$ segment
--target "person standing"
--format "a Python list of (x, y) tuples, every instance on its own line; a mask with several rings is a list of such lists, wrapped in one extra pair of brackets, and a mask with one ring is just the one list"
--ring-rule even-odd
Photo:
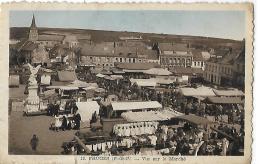
[(37, 148), (39, 141), (38, 137), (34, 134), (31, 140), (30, 139), (30, 144), (33, 151), (37, 151)]
[(74, 117), (75, 123), (76, 124), (75, 127), (76, 130), (79, 130), (80, 126), (81, 117), (79, 113), (77, 112), (79, 111), (77, 111)]

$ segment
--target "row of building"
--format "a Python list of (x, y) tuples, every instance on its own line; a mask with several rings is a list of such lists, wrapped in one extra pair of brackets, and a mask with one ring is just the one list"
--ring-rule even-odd
[(38, 29), (36, 25), (34, 15), (32, 21), (29, 31), (28, 38), (22, 40), (17, 43), (10, 46), (10, 56), (15, 56), (16, 60), (20, 63), (42, 64), (47, 66), (56, 63), (64, 63), (74, 68), (79, 65), (102, 67), (108, 69), (112, 68), (119, 63), (154, 63), (158, 64), (163, 68), (170, 70), (179, 69), (192, 69), (190, 70), (200, 69), (204, 71), (203, 78), (210, 83), (221, 85), (231, 85), (235, 84), (243, 86), (244, 84), (245, 70), (245, 59), (244, 40), (241, 44), (241, 49), (236, 49), (232, 50), (231, 48), (212, 51), (192, 48), (189, 44), (183, 43), (160, 43), (146, 44), (142, 37), (119, 37), (119, 41), (95, 43), (91, 41), (91, 37), (87, 37), (88, 42), (80, 42), (76, 36), (69, 34), (65, 35), (57, 34), (39, 34)]

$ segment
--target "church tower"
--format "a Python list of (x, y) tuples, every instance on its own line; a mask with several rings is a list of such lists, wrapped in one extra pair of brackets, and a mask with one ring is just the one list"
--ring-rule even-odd
[(29, 32), (29, 36), (28, 40), (31, 41), (35, 42), (36, 41), (38, 40), (38, 30), (36, 26), (34, 14), (32, 20), (32, 21)]

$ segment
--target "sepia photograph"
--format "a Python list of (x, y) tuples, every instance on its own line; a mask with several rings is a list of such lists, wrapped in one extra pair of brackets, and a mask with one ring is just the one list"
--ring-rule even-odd
[(250, 125), (251, 119), (245, 119), (246, 104), (250, 102), (247, 96), (246, 88), (252, 84), (246, 82), (247, 76), (252, 76), (246, 73), (246, 60), (251, 61), (251, 54), (246, 50), (247, 38), (247, 16), (245, 10), (155, 10), (147, 8), (143, 10), (36, 10), (9, 10), (9, 69), (8, 130), (8, 155), (77, 155), (100, 156), (244, 156), (246, 147), (251, 146), (245, 144), (245, 136), (250, 137), (250, 133), (246, 133), (246, 122)]

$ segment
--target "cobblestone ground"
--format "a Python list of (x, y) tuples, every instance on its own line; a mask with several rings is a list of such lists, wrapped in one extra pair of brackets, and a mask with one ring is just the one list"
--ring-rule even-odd
[[(55, 119), (49, 116), (41, 116), (25, 117), (22, 112), (12, 112), (9, 116), (9, 154), (60, 154), (62, 150), (61, 146), (64, 141), (70, 141), (73, 137), (76, 131), (72, 130), (68, 131), (62, 131), (56, 132), (49, 130), (50, 123)], [(37, 135), (39, 139), (39, 143), (37, 152), (32, 152), (30, 145), (30, 140), (33, 134)]]

